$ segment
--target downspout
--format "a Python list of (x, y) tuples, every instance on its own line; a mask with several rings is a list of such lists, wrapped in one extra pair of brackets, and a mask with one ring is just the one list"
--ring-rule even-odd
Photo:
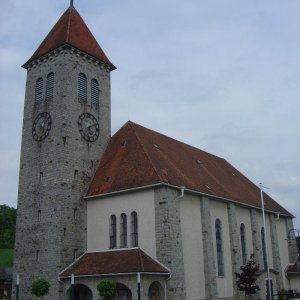
[(180, 195), (178, 198), (182, 198), (184, 195), (184, 194), (186, 187), (185, 186), (181, 186), (180, 189), (181, 194)]
[(63, 288), (63, 300), (67, 299), (66, 298), (66, 292), (65, 283), (61, 280), (60, 279), (58, 276), (58, 282), (62, 284)]
[(167, 300), (167, 281), (169, 281), (170, 280), (172, 275), (171, 276), (171, 272), (169, 278), (168, 277), (165, 281), (165, 291), (164, 295), (165, 293), (164, 297), (165, 295), (164, 300)]

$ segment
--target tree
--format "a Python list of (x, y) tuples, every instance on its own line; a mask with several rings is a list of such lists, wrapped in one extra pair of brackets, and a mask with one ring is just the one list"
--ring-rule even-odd
[(100, 281), (97, 285), (97, 289), (99, 296), (103, 297), (105, 299), (110, 299), (114, 296), (116, 289), (116, 283), (112, 281), (108, 280), (102, 280), (104, 281)]
[(51, 286), (49, 282), (45, 279), (36, 279), (38, 280), (34, 280), (31, 285), (31, 293), (37, 297), (43, 299), (43, 296), (47, 294), (48, 294), (50, 287)]
[(241, 273), (235, 273), (235, 274), (237, 278), (236, 284), (239, 291), (244, 291), (245, 293), (245, 300), (247, 295), (251, 295), (256, 293), (260, 289), (256, 282), (258, 274), (257, 273), (259, 270), (259, 264), (255, 263), (254, 256), (255, 255), (251, 254), (250, 258), (246, 263), (246, 264), (240, 267)]
[(13, 249), (14, 247), (15, 230), (16, 218), (16, 209), (12, 207), (10, 207), (6, 205), (0, 205), (0, 249)]

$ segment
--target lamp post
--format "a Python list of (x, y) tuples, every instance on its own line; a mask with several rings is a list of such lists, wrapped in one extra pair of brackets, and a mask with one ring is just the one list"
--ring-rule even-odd
[[(300, 236), (300, 229), (296, 229), (292, 228), (293, 229), (290, 229), (288, 233), (288, 237), (287, 240), (291, 240), (295, 239)], [(295, 238), (292, 238), (290, 237), (291, 233), (294, 233)], [(297, 233), (297, 237), (296, 235), (295, 233)]]
[(266, 230), (265, 212), (264, 207), (263, 188), (267, 188), (263, 186), (262, 183), (259, 183), (260, 189), (261, 204), (262, 210), (263, 219), (264, 233), (265, 246), (266, 254), (266, 261), (267, 275), (267, 279), (268, 291), (267, 295), (269, 300), (272, 300), (271, 281), (269, 268), (268, 249), (268, 245), (266, 237), (267, 237)]

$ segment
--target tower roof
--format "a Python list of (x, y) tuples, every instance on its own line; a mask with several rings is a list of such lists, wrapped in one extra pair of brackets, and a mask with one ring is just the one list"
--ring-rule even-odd
[[(180, 188), (184, 186), (189, 190), (240, 203), (248, 206), (260, 208), (260, 189), (246, 177), (224, 159), (186, 144), (151, 130), (129, 121), (113, 136), (104, 154), (98, 169), (90, 186), (88, 191), (87, 196), (93, 196), (160, 184), (165, 184)], [(275, 212), (279, 212), (285, 215), (293, 216), (268, 195), (264, 193), (265, 209)]]
[(27, 64), (62, 46), (65, 45), (69, 45), (101, 61), (109, 66), (112, 70), (116, 68), (110, 61), (103, 51), (91, 32), (75, 8), (71, 5), (64, 13), (54, 26), (35, 52), (32, 56), (23, 66), (26, 67)]

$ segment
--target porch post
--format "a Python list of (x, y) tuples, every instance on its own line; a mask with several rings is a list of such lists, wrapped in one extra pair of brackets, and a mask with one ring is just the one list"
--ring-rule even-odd
[(74, 274), (72, 274), (71, 277), (71, 281), (70, 296), (71, 300), (74, 300)]
[(137, 276), (138, 290), (138, 300), (141, 300), (140, 289), (140, 274), (138, 271)]

